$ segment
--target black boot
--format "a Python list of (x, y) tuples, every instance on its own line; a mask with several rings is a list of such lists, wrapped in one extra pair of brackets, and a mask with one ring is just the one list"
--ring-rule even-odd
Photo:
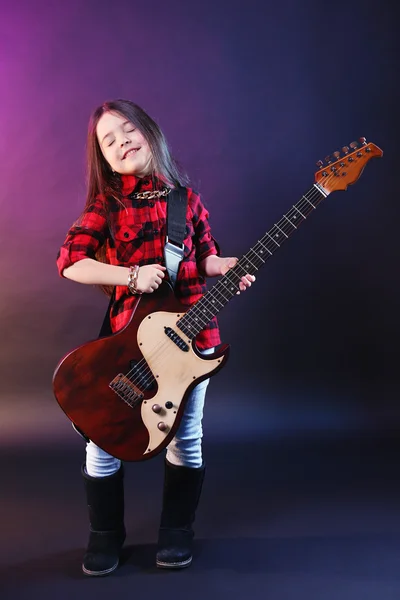
[(192, 543), (194, 535), (192, 525), (195, 519), (195, 513), (200, 497), (205, 471), (204, 466), (196, 469), (173, 465), (165, 459), (165, 476), (164, 483), (163, 504), (156, 559), (157, 568), (183, 568), (189, 566), (192, 561)]
[(85, 487), (90, 521), (90, 536), (87, 550), (83, 560), (82, 569), (86, 575), (95, 576), (107, 575), (116, 569), (119, 563), (119, 554), (125, 539), (124, 512), (123, 467), (111, 476), (97, 478), (89, 476), (86, 472), (85, 465), (82, 469)]

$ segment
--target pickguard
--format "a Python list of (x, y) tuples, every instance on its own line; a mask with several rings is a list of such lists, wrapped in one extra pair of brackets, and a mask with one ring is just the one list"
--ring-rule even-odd
[[(160, 445), (168, 434), (173, 426), (183, 398), (188, 387), (195, 381), (216, 369), (222, 362), (223, 358), (211, 359), (200, 358), (193, 349), (191, 340), (180, 331), (176, 324), (181, 314), (161, 311), (149, 314), (141, 323), (138, 329), (137, 338), (138, 345), (158, 384), (158, 391), (152, 399), (143, 401), (141, 407), (142, 420), (149, 434), (149, 443), (146, 453), (150, 452)], [(189, 347), (189, 351), (183, 351), (165, 333), (166, 326), (174, 329)], [(152, 407), (157, 405), (161, 408), (160, 412), (154, 412)], [(163, 430), (158, 429), (160, 422), (167, 427)], [(165, 403), (172, 403), (171, 407), (167, 408)]]

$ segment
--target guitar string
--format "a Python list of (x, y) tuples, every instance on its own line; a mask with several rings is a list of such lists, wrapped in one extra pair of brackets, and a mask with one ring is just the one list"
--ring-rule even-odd
[[(222, 307), (215, 312), (209, 310), (212, 316), (205, 321), (196, 314), (203, 307), (197, 307), (200, 303), (205, 304), (208, 295), (213, 296), (213, 292), (220, 294), (227, 303), (236, 293), (237, 287), (232, 297), (227, 299), (219, 287), (224, 286), (223, 279), (227, 279), (230, 283), (239, 284), (242, 276), (249, 272), (242, 264), (244, 258), (257, 271), (276, 250), (281, 245), (268, 234), (276, 228), (283, 233), (287, 240), (296, 228), (313, 212), (326, 196), (314, 183), (309, 192), (305, 193), (301, 198), (261, 239), (263, 240), (267, 236), (274, 242), (273, 251), (269, 249), (267, 244), (259, 241), (245, 254), (241, 258), (232, 270), (228, 271), (199, 301), (188, 310), (180, 320), (188, 319), (188, 313), (195, 316), (196, 320), (200, 319), (204, 327), (225, 304), (217, 300)], [(148, 355), (148, 360), (143, 358), (124, 376), (131, 382), (139, 388), (147, 385), (155, 379), (148, 362), (157, 358), (171, 340), (167, 339), (153, 349), (152, 353)], [(264, 261), (254, 249), (260, 244), (269, 254)], [(322, 182), (328, 182), (336, 177), (343, 167), (330, 174)], [(139, 368), (141, 372), (136, 380), (131, 378)], [(301, 218), (295, 224), (291, 221), (298, 218), (296, 214), (300, 214)], [(259, 266), (254, 265), (252, 261), (260, 261)], [(237, 281), (229, 281), (231, 276)], [(249, 254), (254, 256), (250, 261)], [(144, 371), (141, 366), (147, 366)], [(313, 201), (318, 201), (314, 206)], [(353, 164), (359, 161), (353, 160)], [(290, 223), (290, 230), (287, 228)], [(233, 270), (242, 272), (233, 272)], [(345, 156), (342, 161), (346, 160)]]

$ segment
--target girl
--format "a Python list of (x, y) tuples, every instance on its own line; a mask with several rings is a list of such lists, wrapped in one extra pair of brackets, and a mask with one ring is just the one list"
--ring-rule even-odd
[[(122, 329), (129, 321), (137, 293), (153, 293), (168, 276), (163, 261), (168, 193), (172, 189), (187, 183), (170, 154), (165, 138), (158, 126), (140, 107), (127, 100), (116, 100), (104, 104), (93, 112), (89, 124), (87, 145), (88, 187), (86, 206), (78, 222), (70, 230), (60, 250), (57, 263), (60, 275), (80, 283), (96, 285), (114, 290), (109, 311), (109, 333)], [(160, 568), (182, 568), (190, 565), (192, 557), (193, 524), (204, 477), (204, 467), (201, 447), (203, 407), (208, 380), (200, 383), (190, 394), (180, 426), (166, 453), (163, 501), (156, 562)], [(120, 551), (125, 538), (123, 480), (123, 468), (120, 461), (89, 441), (86, 447), (86, 462), (82, 468), (89, 512), (90, 528), (89, 544), (82, 565), (84, 573), (91, 576), (108, 574), (117, 569)], [(238, 262), (234, 257), (222, 258), (209, 226), (208, 215), (198, 195), (187, 187), (186, 237), (184, 241), (184, 254), (175, 286), (175, 294), (187, 307), (197, 301), (206, 290), (205, 278), (223, 275)], [(197, 347), (206, 354), (220, 343), (218, 324), (214, 318), (196, 338)], [(255, 278), (247, 274), (240, 282), (240, 290), (244, 291)]]

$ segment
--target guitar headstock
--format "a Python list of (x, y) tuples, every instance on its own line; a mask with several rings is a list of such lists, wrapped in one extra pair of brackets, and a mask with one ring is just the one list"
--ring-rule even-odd
[(367, 143), (365, 138), (360, 138), (359, 142), (352, 142), (349, 147), (345, 145), (342, 149), (342, 157), (340, 152), (335, 151), (331, 157), (325, 157), (326, 165), (321, 160), (316, 165), (321, 168), (315, 174), (315, 181), (328, 193), (339, 190), (346, 190), (348, 186), (356, 182), (360, 176), (367, 162), (374, 157), (382, 157), (383, 151), (373, 143)]

